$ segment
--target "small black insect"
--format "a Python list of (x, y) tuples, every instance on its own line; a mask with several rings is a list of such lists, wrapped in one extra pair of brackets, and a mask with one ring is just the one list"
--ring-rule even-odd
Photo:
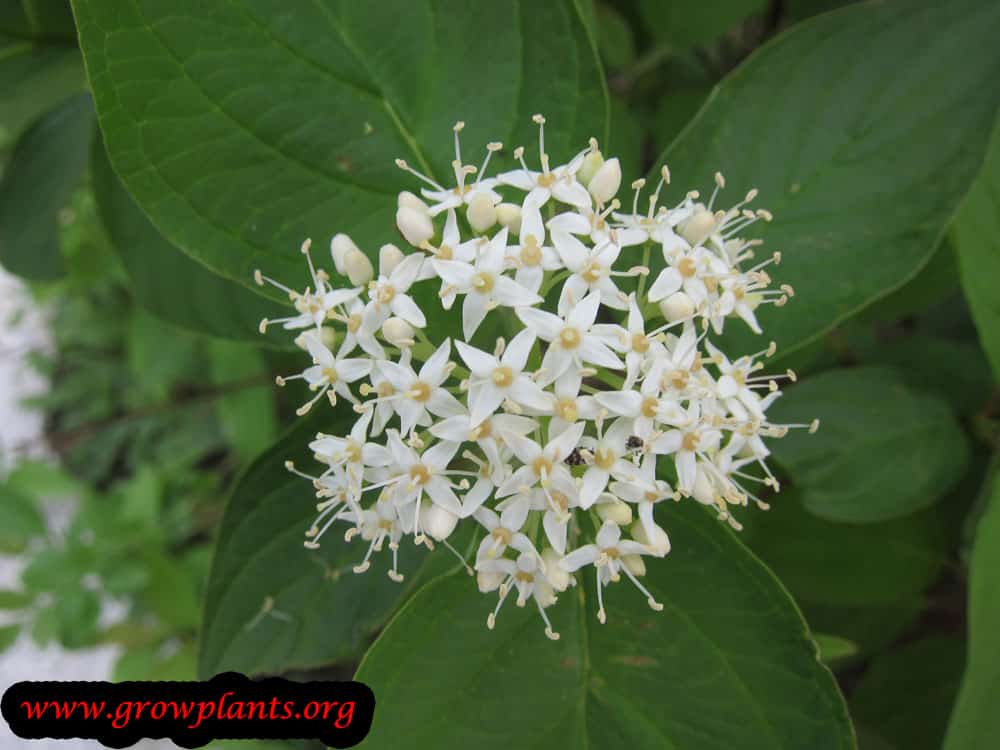
[(584, 465), (585, 461), (578, 448), (574, 448), (568, 455), (564, 461), (567, 465), (574, 466)]
[(641, 437), (633, 435), (628, 438), (625, 446), (629, 449), (637, 449), (643, 447), (644, 441)]

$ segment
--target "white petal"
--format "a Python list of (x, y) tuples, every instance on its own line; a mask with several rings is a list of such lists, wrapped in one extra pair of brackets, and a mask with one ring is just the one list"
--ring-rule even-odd
[(408, 256), (398, 264), (389, 277), (390, 282), (397, 292), (405, 292), (416, 279), (427, 256), (420, 253), (416, 253)]
[(569, 314), (567, 323), (583, 330), (587, 330), (594, 324), (600, 304), (600, 295), (596, 293), (591, 293), (581, 300), (573, 309)]
[(554, 314), (535, 308), (528, 307), (516, 308), (516, 313), (525, 326), (535, 332), (537, 336), (547, 341), (551, 341), (557, 336), (564, 326), (563, 320)]
[(507, 344), (501, 359), (502, 364), (518, 372), (523, 371), (525, 367), (532, 348), (535, 342), (536, 337), (533, 331), (526, 329), (521, 331), (510, 340)]
[(440, 384), (446, 378), (445, 368), (449, 361), (451, 340), (447, 338), (426, 361), (421, 368), (419, 375), (419, 379), (428, 384), (436, 386)]
[(465, 298), (463, 304), (463, 333), (466, 340), (471, 340), (474, 334), (485, 317), (487, 313), (487, 298), (483, 295), (476, 293), (469, 293)]
[(409, 295), (397, 293), (390, 304), (390, 308), (394, 314), (418, 328), (424, 328), (427, 324), (426, 318), (421, 310)]
[(476, 272), (472, 266), (463, 262), (451, 260), (445, 260), (433, 259), (432, 263), (440, 278), (448, 284), (463, 290), (470, 288), (472, 279)]
[(547, 223), (549, 230), (553, 232), (558, 231), (580, 235), (588, 235), (591, 230), (591, 223), (586, 217), (578, 213), (570, 211), (566, 211), (556, 216)]
[(347, 382), (353, 382), (364, 376), (368, 375), (372, 371), (373, 362), (369, 359), (353, 359), (341, 359), (336, 366), (337, 373), (340, 379)]
[(445, 470), (460, 446), (462, 442), (442, 441), (437, 443), (423, 453), (421, 459), (422, 463), (436, 471), (440, 471)]
[(573, 572), (586, 565), (594, 563), (598, 559), (599, 553), (598, 547), (593, 544), (589, 544), (572, 551), (560, 560), (559, 566), (569, 572)]
[(553, 246), (568, 269), (575, 272), (581, 269), (588, 259), (589, 255), (587, 247), (571, 234), (564, 232), (553, 231), (552, 238)]
[(643, 399), (640, 393), (633, 391), (604, 391), (594, 395), (595, 400), (603, 407), (614, 414), (629, 417), (635, 417), (639, 415)]
[(587, 362), (611, 369), (623, 369), (622, 363), (616, 355), (605, 345), (599, 341), (596, 337), (590, 336), (585, 336), (582, 340), (577, 350), (581, 360)]
[(543, 517), (543, 526), (547, 537), (553, 549), (560, 555), (565, 554), (565, 548), (567, 532), (567, 525), (559, 520), (555, 513), (548, 511)]
[(505, 276), (497, 276), (494, 280), (494, 287), (493, 294), (494, 298), (499, 304), (509, 307), (529, 306), (543, 302), (542, 297), (530, 290), (520, 285), (515, 281)]
[(591, 206), (591, 197), (587, 190), (580, 183), (575, 180), (569, 182), (563, 179), (559, 179), (552, 185), (550, 189), (554, 197), (561, 202), (581, 208), (587, 208)]
[(511, 171), (499, 174), (496, 179), (502, 184), (511, 186), (523, 191), (530, 191), (535, 187), (539, 173), (527, 171), (523, 169), (516, 169)]
[(495, 357), (465, 343), (460, 341), (455, 341), (456, 347), (460, 355), (465, 362), (472, 374), (482, 377), (488, 377), (498, 367), (498, 363)]
[(494, 413), (503, 401), (506, 394), (489, 382), (473, 386), (470, 390), (468, 399), (470, 414), (470, 424), (476, 427)]
[(672, 267), (668, 267), (662, 271), (648, 291), (648, 297), (650, 301), (656, 302), (669, 296), (681, 288), (681, 277), (678, 271)]

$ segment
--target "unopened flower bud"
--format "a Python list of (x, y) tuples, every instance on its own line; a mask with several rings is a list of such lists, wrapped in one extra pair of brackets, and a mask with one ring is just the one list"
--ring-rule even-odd
[(716, 219), (712, 212), (700, 205), (695, 210), (693, 214), (678, 225), (678, 233), (693, 246), (699, 245), (716, 227)]
[(691, 493), (694, 498), (699, 502), (706, 505), (715, 505), (716, 494), (704, 472), (698, 472), (695, 478)]
[(355, 249), (349, 251), (344, 258), (344, 269), (352, 285), (357, 286), (364, 285), (374, 277), (374, 269), (372, 263), (364, 253), (359, 250)]
[(417, 210), (422, 213), (428, 212), (428, 206), (423, 200), (413, 193), (409, 191), (403, 191), (398, 194), (397, 202), (398, 208), (407, 207)]
[(343, 233), (337, 233), (331, 240), (330, 249), (335, 268), (338, 274), (346, 275), (344, 261), (347, 254), (353, 250), (358, 251), (359, 249), (350, 237)]
[(401, 250), (393, 244), (386, 244), (381, 247), (379, 252), (380, 272), (384, 275), (388, 276), (405, 257)]
[(477, 571), (477, 584), (481, 593), (487, 593), (498, 589), (505, 578), (505, 574), (499, 572), (489, 571)]
[(578, 181), (585, 186), (589, 186), (590, 182), (604, 163), (604, 159), (602, 153), (598, 150), (592, 150), (586, 154), (582, 164), (576, 175)]
[(555, 550), (551, 548), (546, 548), (541, 555), (545, 568), (545, 577), (553, 588), (557, 591), (563, 591), (569, 586), (571, 579), (571, 574), (558, 564), (561, 558)]
[(692, 316), (695, 310), (694, 304), (690, 297), (683, 291), (678, 291), (660, 301), (659, 306), (663, 317), (669, 322), (674, 322), (688, 318)]
[(414, 329), (409, 323), (401, 318), (393, 316), (387, 319), (382, 327), (382, 334), (386, 341), (395, 346), (402, 348), (409, 347), (414, 343), (413, 339)]
[(666, 533), (661, 527), (654, 525), (653, 539), (646, 534), (646, 529), (640, 521), (636, 521), (630, 528), (631, 536), (638, 542), (647, 546), (655, 555), (660, 557), (664, 556), (669, 552), (671, 547), (669, 539)]
[(600, 518), (605, 521), (611, 521), (619, 526), (625, 526), (632, 522), (632, 511), (630, 505), (616, 499), (609, 502), (604, 502), (597, 504), (596, 510)]
[(496, 224), (497, 220), (497, 211), (492, 199), (485, 193), (477, 193), (470, 201), (467, 209), (466, 216), (469, 223), (473, 230), (477, 232), (484, 232)]
[(403, 237), (413, 246), (417, 246), (433, 237), (434, 231), (433, 223), (427, 213), (408, 206), (402, 206), (397, 210), (396, 217), (397, 226)]
[(646, 572), (646, 567), (644, 561), (640, 555), (623, 555), (622, 561), (627, 569), (634, 575), (638, 577), (644, 576)]
[(446, 539), (454, 530), (458, 521), (458, 516), (434, 503), (430, 503), (428, 508), (421, 511), (421, 525), (425, 532), (438, 541)]
[(617, 193), (621, 185), (622, 175), (620, 163), (618, 158), (612, 158), (602, 164), (593, 176), (587, 187), (590, 193), (599, 204), (608, 204)]
[(497, 218), (500, 224), (508, 229), (511, 234), (516, 235), (520, 233), (521, 225), (521, 216), (522, 210), (520, 205), (512, 203), (500, 203), (496, 208)]

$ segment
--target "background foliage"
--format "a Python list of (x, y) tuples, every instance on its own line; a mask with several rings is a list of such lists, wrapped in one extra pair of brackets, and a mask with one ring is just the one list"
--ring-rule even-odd
[[(20, 589), (0, 592), (16, 623), (0, 630), (0, 648), (22, 631), (75, 648), (110, 640), (125, 646), (116, 678), (181, 679), (218, 672), (358, 675), (373, 686), (380, 703), (368, 746), (487, 747), (528, 746), (950, 748), (992, 748), (999, 726), (989, 701), (1000, 672), (997, 604), (1000, 494), (994, 484), (1000, 356), (1000, 170), (998, 6), (987, 1), (846, 3), (833, 0), (727, 0), (721, 3), (579, 0), (497, 3), (234, 0), (217, 4), (155, 0), (22, 1), (0, 9), (0, 264), (31, 282), (36, 301), (50, 310), (56, 353), (30, 360), (51, 378), (50, 392), (36, 401), (59, 466), (21, 461), (0, 486), (0, 546), (28, 557)], [(271, 385), (275, 373), (293, 370), (278, 341), (256, 335), (257, 321), (282, 306), (251, 286), (250, 271), (261, 265), (281, 278), (300, 278), (300, 240), (346, 230), (370, 253), (387, 240), (398, 190), (410, 187), (391, 161), (400, 155), (434, 174), (447, 173), (452, 121), (465, 119), (467, 145), (499, 137), (509, 146), (530, 142), (535, 111), (546, 112), (548, 150), (561, 159), (597, 136), (605, 153), (620, 155), (628, 180), (670, 164), (676, 192), (707, 187), (718, 168), (737, 192), (757, 187), (777, 219), (760, 234), (785, 255), (775, 275), (799, 292), (784, 313), (762, 322), (801, 379), (774, 408), (782, 419), (822, 418), (817, 436), (792, 435), (774, 446), (786, 488), (767, 513), (748, 513), (739, 539), (694, 506), (665, 510), (674, 550), (646, 578), (667, 609), (659, 616), (624, 598), (606, 627), (594, 624), (575, 595), (562, 596), (555, 615), (569, 624), (555, 645), (511, 615), (495, 633), (484, 629), (485, 604), (451, 560), (406, 549), (407, 583), (351, 575), (354, 547), (300, 548), (313, 500), (281, 466), (302, 451), (303, 436), (351, 417), (326, 413), (292, 426), (292, 408)], [(67, 529), (53, 532), (41, 511), (60, 498), (79, 498)], [(103, 623), (101, 602), (111, 597), (127, 605), (123, 621)], [(735, 346), (761, 348), (745, 336)]]

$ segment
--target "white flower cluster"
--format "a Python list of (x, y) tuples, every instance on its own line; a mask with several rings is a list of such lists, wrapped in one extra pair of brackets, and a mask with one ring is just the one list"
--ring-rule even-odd
[[(789, 428), (818, 426), (770, 423), (765, 410), (780, 394), (777, 377), (757, 374), (775, 346), (731, 360), (707, 339), (735, 316), (760, 333), (755, 311), (761, 304), (783, 305), (793, 293), (787, 285), (772, 291), (765, 267), (781, 260), (777, 253), (749, 267), (759, 241), (740, 239), (742, 230), (771, 214), (747, 209), (756, 191), (726, 211), (714, 208), (723, 177), (705, 203), (694, 190), (675, 206), (658, 206), (660, 190), (670, 179), (666, 167), (644, 214), (638, 205), (644, 180), (636, 180), (631, 214), (619, 211), (620, 161), (603, 158), (596, 141), (564, 165), (551, 168), (544, 144), (544, 118), (537, 115), (540, 170), (526, 166), (523, 147), (513, 151), (520, 168), (487, 179), (487, 163), (502, 144), (490, 143), (481, 168), (462, 163), (459, 138), (463, 123), (455, 124), (454, 187), (444, 187), (398, 159), (397, 165), (426, 183), (420, 194), (401, 192), (395, 222), (410, 251), (388, 244), (380, 248), (377, 274), (369, 258), (343, 233), (332, 238), (331, 253), (338, 281), (313, 265), (308, 241), (304, 244), (312, 284), (301, 293), (256, 272), (257, 283), (271, 283), (288, 294), (298, 314), (261, 323), (306, 330), (295, 339), (312, 357), (312, 366), (277, 383), (303, 379), (314, 394), (298, 413), (302, 415), (323, 397), (348, 400), (359, 417), (348, 435), (318, 434), (309, 447), (325, 469), (315, 477), (287, 467), (312, 482), (320, 502), (305, 545), (313, 549), (336, 522), (347, 524), (346, 540), (359, 535), (369, 546), (355, 573), (368, 570), (373, 554), (386, 547), (393, 554), (388, 576), (400, 582), (396, 555), (404, 535), (419, 544), (447, 543), (460, 520), (473, 519), (483, 530), (473, 564), (481, 592), (499, 592), (489, 627), (512, 591), (520, 607), (533, 599), (550, 638), (557, 639), (545, 610), (588, 566), (596, 574), (599, 620), (605, 622), (604, 587), (626, 576), (657, 610), (662, 608), (642, 583), (646, 556), (662, 557), (670, 551), (669, 537), (653, 517), (656, 503), (690, 497), (715, 509), (737, 530), (731, 506), (766, 505), (747, 487), (757, 482), (777, 490), (764, 438), (783, 436)], [(441, 329), (440, 321), (461, 298), (462, 332)], [(651, 252), (664, 261), (647, 289)]]

